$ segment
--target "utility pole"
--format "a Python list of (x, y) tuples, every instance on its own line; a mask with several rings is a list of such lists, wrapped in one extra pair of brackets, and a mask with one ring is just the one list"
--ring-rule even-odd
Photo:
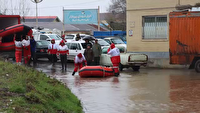
[(38, 9), (37, 4), (43, 1), (44, 0), (30, 0), (34, 3), (36, 3), (36, 28), (38, 28)]
[(63, 35), (65, 34), (65, 30), (64, 17), (64, 6), (63, 8)]
[(98, 6), (98, 31), (100, 31), (100, 6)]
[(180, 0), (178, 0), (178, 5), (180, 5)]

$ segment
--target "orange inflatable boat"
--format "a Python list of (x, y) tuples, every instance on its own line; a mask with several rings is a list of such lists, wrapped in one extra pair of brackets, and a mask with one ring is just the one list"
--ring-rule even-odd
[(11, 51), (15, 49), (15, 46), (13, 38), (15, 33), (16, 35), (16, 39), (19, 38), (21, 38), (21, 35), (25, 35), (32, 36), (32, 29), (28, 26), (21, 24), (16, 24), (18, 25), (11, 26), (4, 29), (0, 30), (0, 37), (2, 37), (2, 43), (0, 45), (0, 51)]
[(114, 76), (114, 70), (112, 68), (100, 66), (86, 66), (82, 68), (79, 72), (79, 76), (82, 77), (103, 77)]

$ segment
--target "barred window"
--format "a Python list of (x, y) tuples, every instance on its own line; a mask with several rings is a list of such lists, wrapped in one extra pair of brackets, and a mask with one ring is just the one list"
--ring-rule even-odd
[(143, 39), (166, 39), (168, 35), (168, 34), (167, 30), (168, 32), (167, 16), (144, 16), (143, 19)]

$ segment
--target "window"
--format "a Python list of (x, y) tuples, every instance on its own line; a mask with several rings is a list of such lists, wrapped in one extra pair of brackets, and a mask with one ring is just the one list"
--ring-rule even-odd
[(113, 39), (111, 39), (112, 43), (117, 44), (124, 44), (124, 43), (121, 39), (117, 38)]
[(65, 39), (74, 39), (74, 35), (66, 35)]
[(167, 16), (144, 16), (143, 19), (143, 39), (166, 39), (167, 37), (168, 31), (167, 33), (168, 29), (167, 20)]
[(80, 50), (81, 50), (81, 48), (80, 44), (77, 44), (77, 49)]
[(103, 39), (110, 44), (111, 44), (110, 40), (108, 39)]
[(59, 40), (63, 39), (59, 36), (57, 35), (48, 35), (51, 39)]
[(40, 40), (44, 40), (48, 39), (48, 37), (44, 35), (40, 35)]
[(104, 40), (98, 40), (98, 43), (102, 46), (109, 46), (111, 45)]
[(68, 47), (69, 48), (70, 47), (70, 43), (66, 43), (66, 44)]
[(70, 48), (68, 49), (75, 50), (77, 49), (77, 44), (75, 43), (71, 43)]

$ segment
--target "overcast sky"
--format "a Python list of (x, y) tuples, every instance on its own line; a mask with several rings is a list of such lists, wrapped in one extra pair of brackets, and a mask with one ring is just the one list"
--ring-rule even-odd
[[(62, 21), (63, 17), (63, 6), (66, 9), (97, 9), (99, 5), (100, 7), (100, 12), (106, 12), (109, 6), (110, 2), (110, 0), (43, 0), (42, 2), (38, 4), (38, 15), (41, 16), (58, 16)], [(35, 4), (30, 0), (26, 0), (30, 3), (27, 4), (30, 4), (30, 10), (31, 8), (29, 15), (35, 16)]]

